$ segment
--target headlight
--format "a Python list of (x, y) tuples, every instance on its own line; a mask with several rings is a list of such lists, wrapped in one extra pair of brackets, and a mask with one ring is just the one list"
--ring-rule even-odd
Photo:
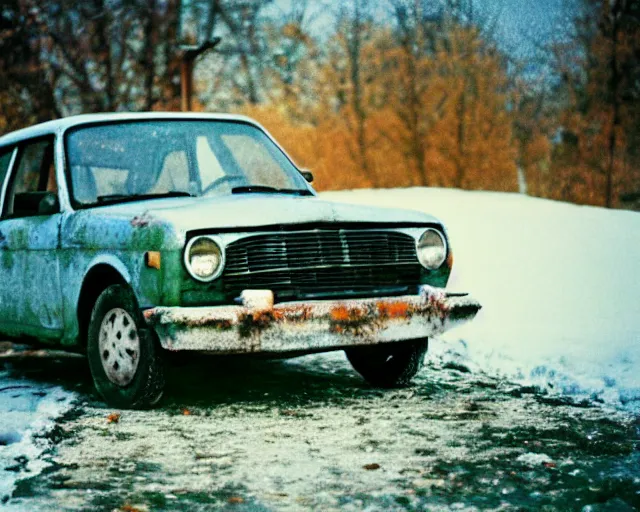
[(221, 274), (224, 267), (224, 253), (219, 244), (213, 238), (206, 236), (192, 238), (187, 245), (185, 252), (185, 264), (188, 271), (195, 279), (205, 282), (209, 282), (217, 278)]
[(417, 253), (420, 263), (426, 268), (432, 270), (438, 269), (446, 260), (447, 246), (443, 234), (435, 229), (429, 228), (422, 234), (417, 243)]

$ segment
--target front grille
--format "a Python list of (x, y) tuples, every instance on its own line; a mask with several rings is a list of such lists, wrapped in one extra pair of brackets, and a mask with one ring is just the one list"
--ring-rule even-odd
[(414, 238), (406, 234), (392, 231), (350, 230), (317, 230), (307, 232), (266, 234), (247, 237), (232, 243), (226, 249), (226, 260), (224, 285), (228, 293), (237, 294), (246, 289), (272, 289), (278, 298), (298, 298), (311, 296), (392, 293), (402, 293), (419, 282), (421, 268), (417, 259)]

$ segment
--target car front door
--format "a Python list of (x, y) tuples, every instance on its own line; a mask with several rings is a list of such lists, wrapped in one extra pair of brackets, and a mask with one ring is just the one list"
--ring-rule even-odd
[(15, 159), (5, 184), (5, 192), (0, 221), (0, 265), (2, 280), (0, 295), (2, 299), (0, 324), (2, 332), (16, 336), (31, 336), (41, 339), (58, 339), (62, 335), (63, 317), (59, 271), (59, 233), (61, 221), (54, 161), (54, 136), (21, 143), (18, 147)]

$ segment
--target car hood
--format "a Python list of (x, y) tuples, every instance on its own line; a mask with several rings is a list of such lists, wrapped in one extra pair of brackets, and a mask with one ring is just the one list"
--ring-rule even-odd
[(206, 198), (176, 198), (127, 203), (98, 208), (104, 214), (134, 217), (143, 215), (170, 223), (177, 229), (185, 232), (194, 230), (250, 228), (290, 224), (303, 224), (329, 222), (348, 223), (371, 223), (409, 225), (423, 225), (429, 223), (440, 223), (435, 217), (415, 211), (346, 204), (327, 201), (314, 197), (302, 197), (279, 195), (255, 194), (238, 195)]

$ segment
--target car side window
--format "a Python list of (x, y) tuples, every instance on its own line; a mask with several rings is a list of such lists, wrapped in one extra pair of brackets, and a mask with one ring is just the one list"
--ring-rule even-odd
[(3, 217), (21, 217), (38, 215), (40, 202), (47, 192), (57, 192), (57, 184), (55, 174), (53, 143), (53, 138), (47, 138), (23, 145), (19, 151), (17, 168), (12, 177), (7, 193), (4, 210)]

